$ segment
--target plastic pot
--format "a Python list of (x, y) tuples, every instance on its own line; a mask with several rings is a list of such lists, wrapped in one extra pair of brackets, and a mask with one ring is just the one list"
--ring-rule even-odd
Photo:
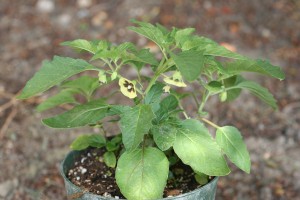
[[(79, 156), (82, 153), (79, 151), (71, 151), (65, 158), (61, 164), (60, 168), (60, 172), (64, 180), (67, 193), (69, 199), (88, 200), (115, 200), (115, 198), (107, 197), (105, 197), (86, 192), (86, 193), (80, 188), (72, 183), (66, 176), (66, 175), (70, 168), (74, 167), (75, 158)], [(213, 178), (209, 183), (202, 187), (193, 191), (175, 197), (171, 197), (160, 199), (163, 200), (214, 200), (216, 192), (218, 177)]]

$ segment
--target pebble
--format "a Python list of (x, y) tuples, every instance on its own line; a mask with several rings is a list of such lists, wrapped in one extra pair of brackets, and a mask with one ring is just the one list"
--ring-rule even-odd
[(39, 0), (36, 5), (37, 10), (41, 12), (50, 13), (54, 11), (55, 7), (54, 1), (48, 0)]
[(81, 8), (86, 8), (91, 6), (92, 2), (92, 0), (77, 0), (77, 6)]
[(81, 174), (85, 174), (87, 171), (87, 169), (86, 168), (82, 168), (81, 170)]
[(80, 177), (76, 177), (76, 180), (79, 181), (80, 179)]
[(17, 187), (18, 185), (18, 180), (16, 179), (12, 179), (14, 180), (8, 180), (4, 182), (0, 183), (0, 197), (5, 197), (3, 198), (7, 197), (7, 195), (11, 193), (13, 189)]
[(81, 163), (82, 163), (88, 158), (84, 157), (81, 159)]

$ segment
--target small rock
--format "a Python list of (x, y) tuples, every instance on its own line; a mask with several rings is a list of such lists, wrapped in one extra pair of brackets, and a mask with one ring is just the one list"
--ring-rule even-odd
[(18, 186), (18, 180), (16, 179), (12, 179), (14, 180), (10, 180), (0, 183), (0, 197), (5, 197), (12, 192), (12, 190)]
[(87, 171), (87, 169), (86, 168), (82, 168), (81, 170), (81, 174), (85, 174)]
[(49, 0), (39, 0), (36, 5), (37, 10), (41, 12), (49, 13), (53, 11), (54, 11), (55, 7), (55, 5), (53, 1)]
[(81, 8), (86, 8), (91, 6), (92, 4), (92, 0), (77, 0), (77, 6)]
[(98, 13), (93, 17), (91, 22), (93, 26), (101, 26), (103, 23), (107, 18), (108, 17), (106, 12), (102, 11), (101, 11)]

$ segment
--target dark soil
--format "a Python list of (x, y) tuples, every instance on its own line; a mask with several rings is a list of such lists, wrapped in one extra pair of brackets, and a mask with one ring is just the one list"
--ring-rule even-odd
[[(122, 198), (126, 199), (121, 193), (116, 183), (115, 178), (115, 169), (113, 168), (107, 167), (103, 161), (104, 150), (102, 149), (90, 148), (82, 152), (82, 153), (79, 157), (75, 158), (75, 163), (74, 167), (69, 170), (67, 177), (70, 180), (76, 185), (83, 189), (83, 191), (88, 191), (88, 192), (107, 197), (113, 197), (117, 199)], [(164, 197), (168, 197), (175, 196), (192, 191), (201, 186), (198, 184), (194, 178), (194, 173), (191, 168), (179, 162), (170, 168), (174, 177), (170, 178), (167, 183), (164, 193)]]

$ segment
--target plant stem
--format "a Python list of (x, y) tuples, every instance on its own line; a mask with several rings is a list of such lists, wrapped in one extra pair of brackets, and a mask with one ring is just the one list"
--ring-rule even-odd
[(169, 68), (167, 67), (169, 62), (169, 60), (167, 60), (163, 63), (165, 64), (160, 64), (157, 69), (157, 70), (154, 75), (152, 79), (150, 81), (145, 91), (145, 94), (147, 94), (151, 88), (155, 83), (158, 78), (161, 74), (162, 73)]
[(183, 109), (183, 114), (187, 120), (188, 119), (190, 118), (185, 111), (179, 99), (177, 97), (179, 107), (182, 111)]
[(200, 106), (198, 110), (198, 113), (202, 113), (203, 111), (203, 109), (207, 101), (211, 94), (209, 93), (211, 92), (206, 92), (205, 90), (203, 97), (202, 95), (202, 100)]
[(220, 128), (221, 127), (208, 120), (204, 118), (200, 117), (198, 118), (210, 125), (217, 129), (218, 129)]

